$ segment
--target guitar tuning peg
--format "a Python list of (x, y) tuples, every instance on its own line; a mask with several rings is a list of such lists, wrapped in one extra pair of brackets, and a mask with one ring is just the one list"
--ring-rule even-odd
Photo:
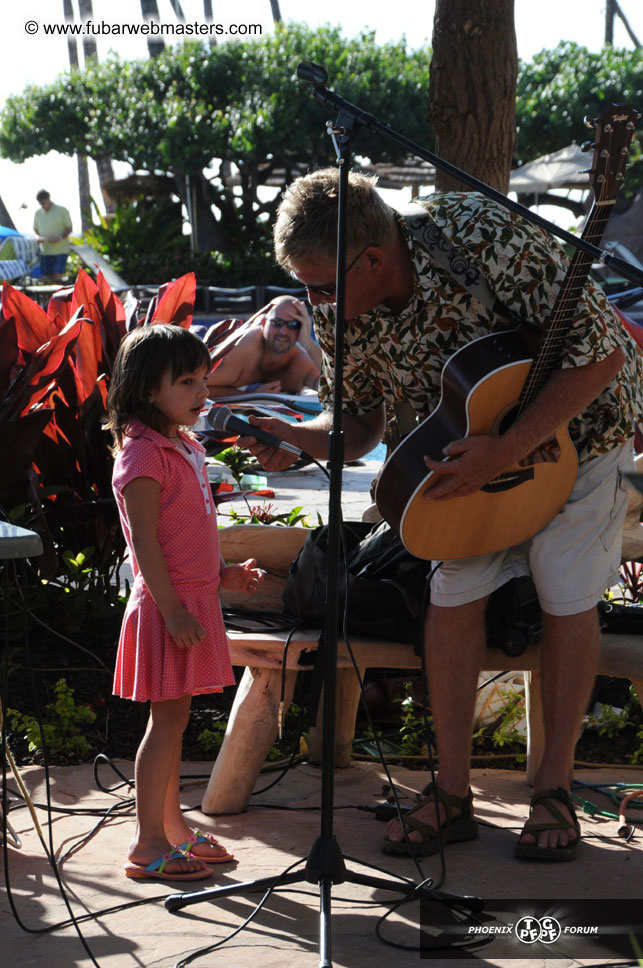
[(596, 146), (594, 142), (590, 141), (585, 141), (581, 146), (581, 150), (582, 152), (586, 152), (595, 148)]
[(584, 118), (584, 123), (586, 127), (591, 128), (595, 128), (598, 120), (596, 117), (591, 117), (587, 114)]

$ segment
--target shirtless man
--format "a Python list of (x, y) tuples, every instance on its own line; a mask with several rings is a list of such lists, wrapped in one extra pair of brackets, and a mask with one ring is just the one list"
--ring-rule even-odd
[(235, 333), (231, 338), (234, 342), (232, 349), (227, 350), (225, 342), (213, 358), (222, 357), (206, 379), (210, 398), (239, 395), (245, 392), (288, 393), (299, 393), (305, 388), (317, 389), (320, 374), (321, 350), (312, 337), (312, 323), (304, 303), (290, 296), (279, 296), (263, 309), (242, 335)]

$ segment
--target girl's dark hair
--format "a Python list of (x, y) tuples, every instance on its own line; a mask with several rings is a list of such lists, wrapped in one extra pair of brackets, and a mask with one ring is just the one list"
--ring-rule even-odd
[(156, 431), (164, 432), (165, 419), (155, 405), (149, 402), (149, 395), (159, 387), (163, 375), (170, 368), (173, 382), (183, 374), (192, 372), (203, 366), (209, 371), (211, 362), (208, 350), (204, 342), (188, 330), (175, 325), (165, 324), (155, 324), (140, 327), (127, 335), (120, 345), (114, 365), (107, 402), (109, 417), (107, 427), (112, 432), (117, 450), (121, 448), (128, 423), (133, 419), (137, 419)]

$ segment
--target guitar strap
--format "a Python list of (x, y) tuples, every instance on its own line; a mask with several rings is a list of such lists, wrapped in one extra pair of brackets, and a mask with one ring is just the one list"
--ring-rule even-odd
[(420, 244), (440, 266), (450, 273), (461, 286), (469, 291), (487, 308), (515, 324), (522, 322), (519, 315), (509, 309), (494, 295), (481, 271), (464, 250), (453, 245), (446, 237), (428, 211), (418, 204), (410, 203), (400, 211), (414, 240)]

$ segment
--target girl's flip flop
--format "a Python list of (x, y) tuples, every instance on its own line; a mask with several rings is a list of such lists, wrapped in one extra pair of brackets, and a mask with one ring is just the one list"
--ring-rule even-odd
[(163, 855), (148, 865), (137, 864), (133, 862), (128, 863), (124, 868), (126, 876), (133, 879), (160, 879), (170, 881), (187, 881), (204, 879), (212, 876), (212, 872), (208, 868), (189, 870), (173, 873), (165, 873), (165, 866), (170, 860), (186, 860), (186, 853), (179, 850), (174, 850)]
[(228, 852), (226, 848), (218, 842), (214, 836), (195, 828), (192, 835), (187, 841), (180, 845), (176, 845), (175, 849), (185, 853), (190, 853), (197, 844), (207, 843), (213, 847), (217, 847), (224, 852), (223, 854), (204, 856), (193, 854), (197, 859), (202, 861), (209, 865), (227, 863), (234, 860), (234, 855)]

